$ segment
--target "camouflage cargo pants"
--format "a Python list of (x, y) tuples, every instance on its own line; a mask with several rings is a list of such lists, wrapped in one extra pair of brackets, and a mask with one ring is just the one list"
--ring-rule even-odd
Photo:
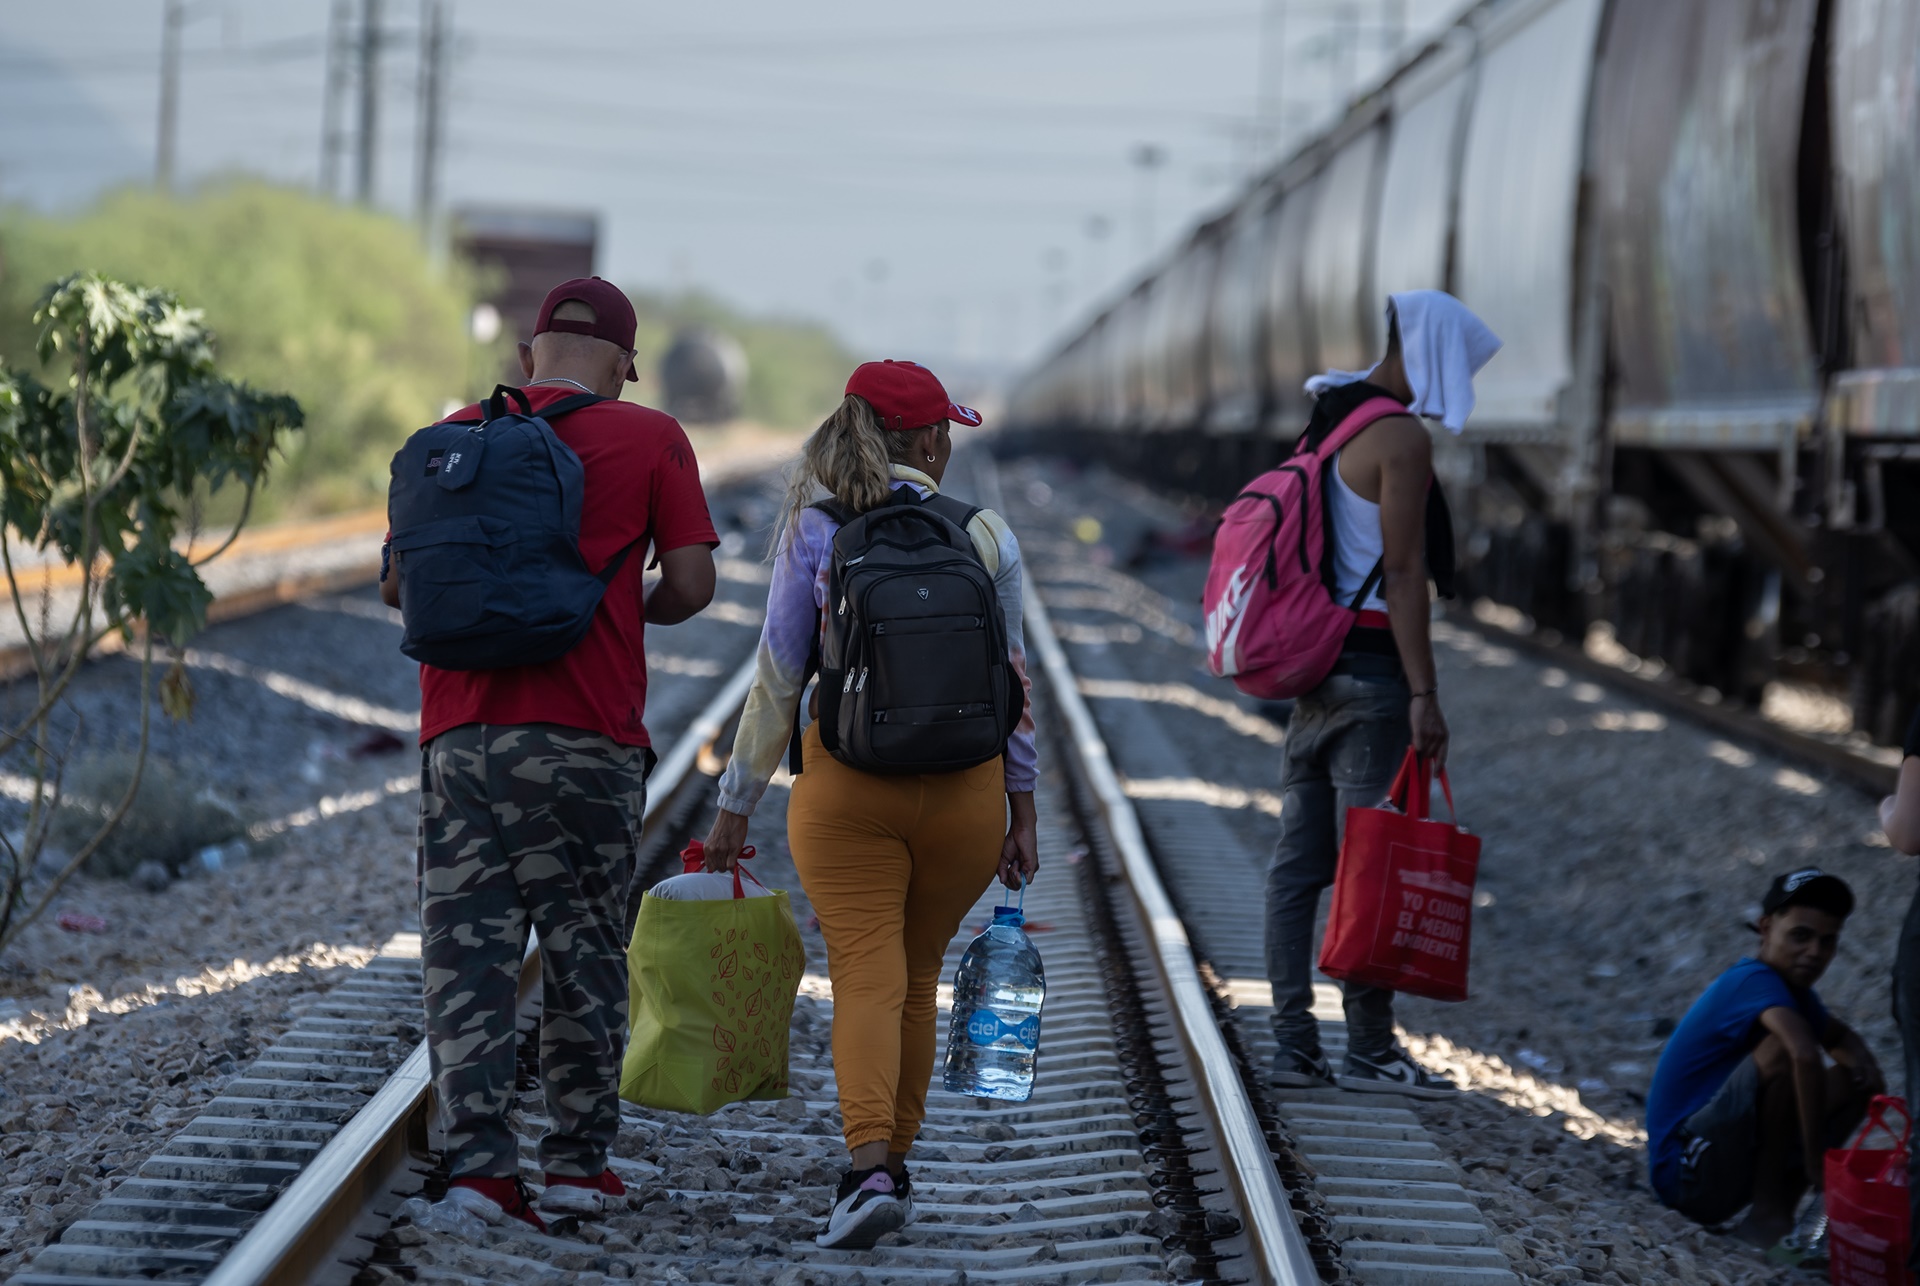
[(640, 833), (651, 753), (587, 731), (546, 724), (503, 726), (473, 724), (443, 732), (423, 748), (420, 836), (420, 899), (426, 1027), (448, 1165), (453, 1176), (514, 1176), (519, 1151), (506, 1115), (514, 1104), (516, 988), (529, 927), (538, 932), (543, 970), (543, 1008), (539, 1052), (548, 1128), (538, 1153), (545, 1171), (586, 1178), (601, 1173), (619, 1125), (618, 1080), (626, 1040), (628, 987), (623, 927), (624, 900)]

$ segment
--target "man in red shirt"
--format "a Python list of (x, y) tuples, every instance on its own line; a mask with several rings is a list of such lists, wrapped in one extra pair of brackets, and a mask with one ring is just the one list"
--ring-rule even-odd
[[(461, 672), (421, 666), (423, 771), (419, 860), (424, 990), (429, 1051), (453, 1182), (447, 1198), (494, 1223), (510, 1216), (543, 1227), (518, 1176), (518, 1146), (506, 1116), (514, 1103), (516, 985), (528, 930), (537, 931), (544, 965), (540, 1064), (549, 1126), (539, 1148), (547, 1185), (538, 1205), (553, 1213), (597, 1214), (623, 1189), (605, 1162), (619, 1124), (617, 1089), (628, 1024), (623, 912), (653, 758), (643, 720), (646, 691), (644, 625), (680, 623), (705, 607), (714, 592), (713, 531), (691, 446), (675, 419), (635, 404), (611, 400), (558, 416), (551, 427), (582, 460), (585, 477), (579, 548), (589, 569), (600, 573), (624, 548), (635, 547), (608, 585), (586, 636), (566, 654), (545, 664)], [(633, 369), (635, 314), (622, 292), (596, 277), (565, 282), (546, 296), (532, 342), (519, 347), (533, 411), (584, 392), (616, 400)], [(382, 576), (382, 600), (400, 607), (399, 565)], [(663, 575), (649, 593), (642, 584), (650, 546)], [(449, 418), (479, 418), (478, 405)]]

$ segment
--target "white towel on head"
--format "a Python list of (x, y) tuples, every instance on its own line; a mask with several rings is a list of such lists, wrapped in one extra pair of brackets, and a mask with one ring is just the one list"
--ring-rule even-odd
[(1439, 290), (1401, 292), (1390, 297), (1389, 315), (1397, 320), (1406, 374), (1415, 399), (1409, 408), (1414, 414), (1439, 420), (1452, 434), (1460, 435), (1475, 404), (1473, 378), (1502, 347), (1502, 342), (1472, 311), (1451, 295)]
[[(1461, 433), (1474, 407), (1473, 378), (1501, 348), (1503, 342), (1465, 305), (1444, 291), (1422, 290), (1392, 294), (1387, 309), (1390, 324), (1397, 322), (1406, 374), (1414, 399), (1409, 408), (1413, 414), (1439, 420), (1453, 434)], [(1365, 379), (1371, 373), (1330, 370), (1307, 380), (1305, 390), (1315, 398), (1329, 389)]]

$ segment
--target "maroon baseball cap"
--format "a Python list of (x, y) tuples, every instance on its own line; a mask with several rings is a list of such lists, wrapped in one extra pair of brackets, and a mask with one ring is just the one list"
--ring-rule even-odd
[[(534, 332), (536, 336), (549, 331), (585, 335), (607, 341), (630, 353), (633, 349), (637, 322), (633, 307), (622, 291), (598, 276), (568, 280), (553, 288), (542, 302)], [(596, 317), (593, 321), (555, 320), (552, 315), (557, 306), (568, 301), (579, 301), (591, 307)], [(637, 371), (630, 359), (627, 381), (638, 381)]]
[(930, 370), (914, 362), (887, 360), (862, 364), (854, 371), (845, 388), (845, 394), (861, 396), (873, 407), (884, 429), (902, 431), (920, 428), (948, 420), (971, 426), (979, 426), (983, 419), (977, 411), (953, 402), (940, 382)]

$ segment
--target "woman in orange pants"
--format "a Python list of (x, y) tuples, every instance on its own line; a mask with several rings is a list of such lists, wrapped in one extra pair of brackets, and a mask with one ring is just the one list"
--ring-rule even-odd
[[(837, 1187), (821, 1246), (864, 1249), (914, 1217), (906, 1158), (924, 1117), (935, 1046), (936, 992), (944, 955), (964, 916), (997, 874), (1016, 889), (1037, 869), (1034, 728), (1028, 701), (1001, 755), (957, 772), (883, 776), (850, 767), (825, 750), (816, 724), (803, 734), (803, 763), (788, 808), (789, 845), (827, 945), (834, 1003), (833, 1055), (850, 1166)], [(704, 845), (709, 869), (728, 869), (745, 841), (749, 817), (787, 748), (810, 656), (823, 631), (837, 519), (809, 503), (824, 488), (843, 512), (865, 513), (893, 501), (895, 489), (912, 487), (920, 500), (936, 494), (951, 454), (949, 423), (979, 424), (977, 412), (952, 404), (932, 372), (910, 363), (874, 362), (855, 371), (842, 406), (807, 440), (776, 535), (776, 555), (756, 673), (720, 790), (719, 811)], [(1009, 672), (1027, 689), (1021, 622), (1021, 570), (1018, 543), (999, 516), (981, 509), (967, 522), (974, 553), (990, 575), (1007, 629)]]

